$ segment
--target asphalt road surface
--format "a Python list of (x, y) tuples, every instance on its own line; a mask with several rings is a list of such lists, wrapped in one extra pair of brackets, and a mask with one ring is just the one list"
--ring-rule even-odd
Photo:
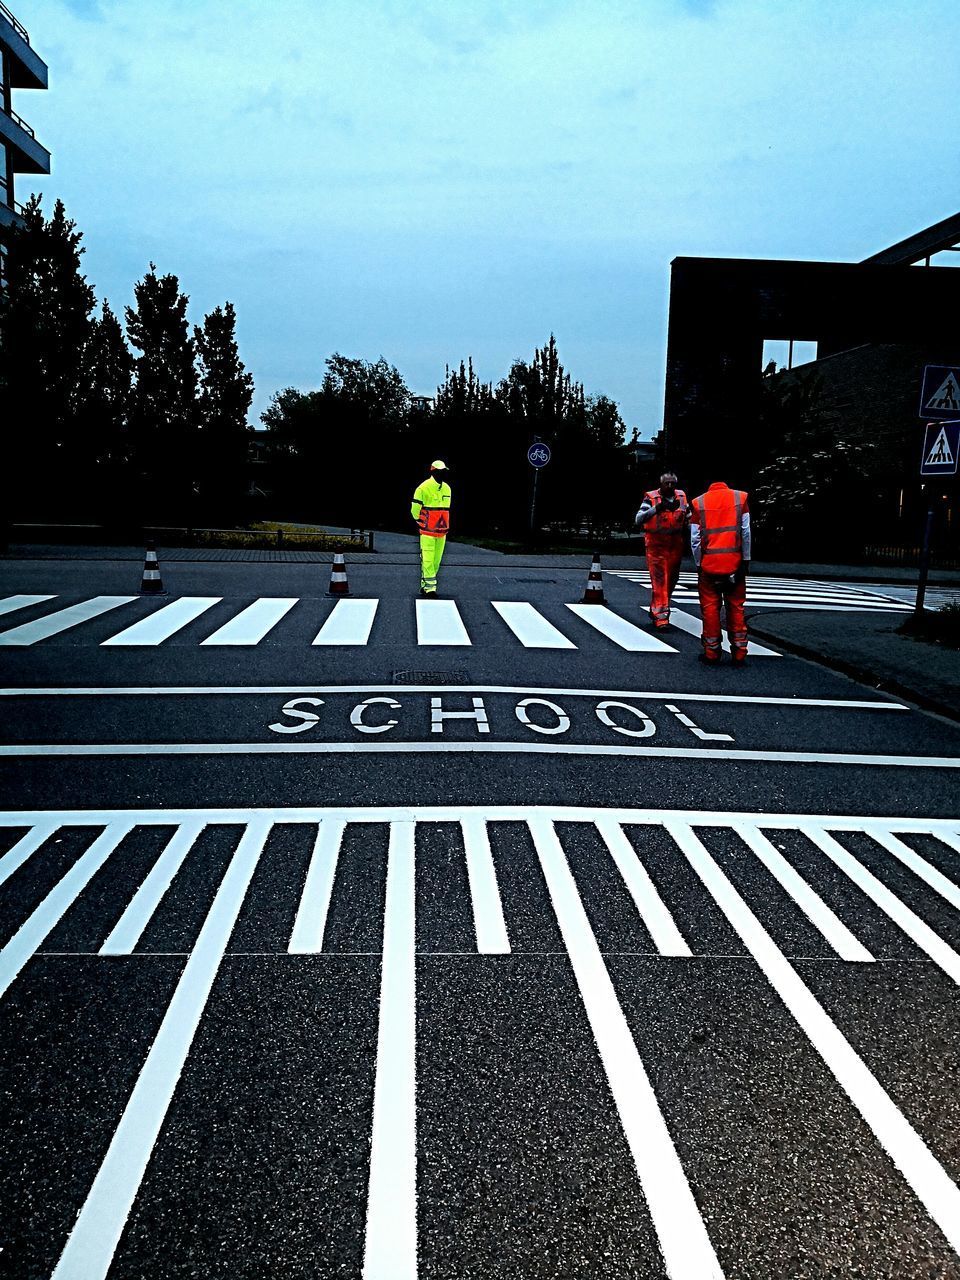
[(448, 568), (439, 602), (418, 602), (410, 565), (352, 567), (349, 600), (326, 599), (327, 567), (301, 564), (167, 563), (162, 597), (141, 597), (130, 562), (0, 564), (0, 1277), (70, 1280), (181, 1278), (609, 1278), (960, 1277), (960, 728), (812, 665), (759, 647), (744, 671), (699, 666), (696, 610), (687, 593), (677, 627), (655, 636), (645, 622), (646, 587), (629, 576), (606, 576), (607, 605), (579, 607), (586, 573), (560, 569)]

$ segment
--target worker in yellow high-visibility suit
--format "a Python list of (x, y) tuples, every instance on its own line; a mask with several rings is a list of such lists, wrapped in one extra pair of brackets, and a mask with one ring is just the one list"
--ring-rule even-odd
[(439, 569), (445, 546), (446, 536), (449, 529), (451, 490), (445, 479), (447, 468), (444, 461), (437, 459), (430, 464), (430, 476), (416, 489), (411, 506), (411, 514), (420, 530), (421, 584), (420, 595), (434, 599), (437, 594), (437, 584)]

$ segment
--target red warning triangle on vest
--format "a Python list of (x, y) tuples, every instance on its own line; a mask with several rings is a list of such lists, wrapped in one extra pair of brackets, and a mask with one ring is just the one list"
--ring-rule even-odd
[(445, 531), (449, 528), (447, 517), (442, 513), (437, 516), (434, 528), (438, 531)]

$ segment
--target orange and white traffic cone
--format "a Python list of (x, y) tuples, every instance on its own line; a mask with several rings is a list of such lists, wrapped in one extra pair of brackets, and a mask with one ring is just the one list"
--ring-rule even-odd
[(594, 553), (592, 564), (588, 577), (585, 592), (582, 603), (587, 604), (605, 604), (599, 553)]
[(350, 595), (343, 550), (338, 548), (334, 553), (329, 588), (326, 594), (331, 597), (341, 597)]
[(161, 593), (163, 588), (154, 540), (149, 540), (146, 545), (145, 560), (140, 589), (142, 594), (152, 594)]

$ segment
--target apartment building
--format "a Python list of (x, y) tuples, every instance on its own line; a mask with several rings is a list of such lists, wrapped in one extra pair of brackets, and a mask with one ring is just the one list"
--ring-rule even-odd
[(32, 47), (28, 32), (4, 3), (0, 0), (0, 134), (0, 231), (18, 221), (20, 206), (16, 198), (15, 185), (17, 175), (50, 173), (50, 154), (37, 139), (33, 127), (17, 113), (13, 105), (13, 91), (23, 89), (47, 89), (48, 68)]

